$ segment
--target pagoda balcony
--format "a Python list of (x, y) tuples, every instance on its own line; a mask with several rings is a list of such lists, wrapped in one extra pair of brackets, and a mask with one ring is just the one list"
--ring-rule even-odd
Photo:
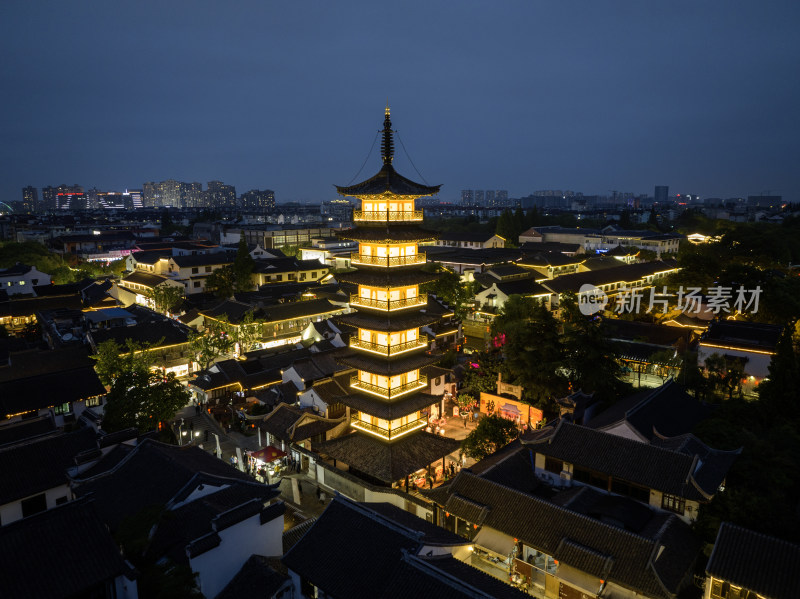
[(396, 355), (418, 349), (428, 348), (428, 341), (420, 339), (389, 345), (375, 343), (356, 339), (352, 339), (350, 343), (350, 347), (364, 350), (388, 356)]
[(419, 222), (423, 221), (423, 210), (405, 211), (374, 211), (354, 210), (353, 219), (356, 222)]
[(426, 253), (418, 253), (414, 255), (406, 256), (399, 256), (385, 257), (355, 253), (351, 253), (351, 264), (355, 265), (374, 266), (381, 266), (386, 267), (401, 266), (422, 265), (426, 263)]
[(390, 388), (380, 386), (359, 380), (358, 375), (354, 375), (351, 379), (350, 387), (356, 389), (387, 399), (392, 399), (426, 388), (428, 384), (427, 377), (421, 374), (419, 379), (402, 385)]
[(352, 419), (350, 423), (352, 427), (365, 432), (370, 433), (387, 440), (395, 439), (411, 432), (424, 428), (427, 424), (424, 419), (420, 419), (389, 429), (356, 419)]
[(351, 307), (356, 307), (369, 308), (387, 311), (391, 311), (408, 308), (417, 307), (423, 307), (427, 305), (427, 294), (420, 294), (414, 297), (395, 300), (379, 300), (361, 297), (353, 293), (350, 297), (350, 303)]

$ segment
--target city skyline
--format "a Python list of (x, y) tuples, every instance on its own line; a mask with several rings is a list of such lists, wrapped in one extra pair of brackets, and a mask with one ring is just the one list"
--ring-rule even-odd
[[(145, 181), (225, 181), (239, 190), (272, 188), (279, 201), (318, 202), (335, 198), (334, 184), (346, 185), (340, 174), (355, 177), (378, 131), (372, 121), (389, 99), (398, 135), (396, 163), (400, 171), (442, 186), (441, 200), (458, 202), (462, 189), (508, 189), (510, 198), (524, 196), (541, 189), (571, 189), (602, 196), (617, 188), (651, 195), (655, 185), (668, 185), (671, 192), (723, 198), (772, 193), (794, 202), (800, 199), (793, 134), (800, 123), (793, 107), (800, 102), (800, 85), (792, 75), (797, 70), (800, 42), (793, 33), (800, 11), (795, 4), (672, 3), (665, 7), (579, 4), (570, 6), (509, 3), (483, 10), (481, 5), (413, 4), (400, 15), (389, 4), (304, 7), (243, 4), (234, 10), (212, 4), (175, 2), (160, 12), (153, 3), (101, 8), (22, 3), (4, 7), (2, 47), (9, 59), (0, 75), (6, 94), (0, 201), (21, 201), (21, 188), (78, 183), (87, 189), (140, 189)], [(379, 163), (375, 146), (361, 174)], [(69, 44), (56, 33), (70, 30)]]

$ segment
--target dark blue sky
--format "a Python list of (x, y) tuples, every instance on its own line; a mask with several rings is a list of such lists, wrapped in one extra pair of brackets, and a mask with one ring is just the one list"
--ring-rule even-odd
[[(333, 184), (347, 185), (360, 167), (380, 126), (386, 98), (392, 104), (393, 122), (416, 166), (429, 184), (443, 184), (442, 199), (457, 199), (461, 188), (505, 188), (515, 197), (540, 189), (565, 189), (604, 194), (613, 189), (652, 194), (654, 184), (668, 184), (671, 191), (724, 198), (770, 191), (800, 202), (800, 34), (800, 2), (741, 1), (643, 2), (467, 1), (379, 2), (174, 1), (105, 2), (10, 0), (0, 3), (0, 134), (0, 200), (20, 200), (22, 187), (78, 183), (108, 189), (137, 188), (146, 180), (226, 181), (240, 193), (252, 188), (274, 188), (278, 200), (318, 201), (335, 197)], [(396, 168), (411, 178), (419, 178), (398, 145)], [(360, 178), (376, 172), (381, 164), (375, 151)]]

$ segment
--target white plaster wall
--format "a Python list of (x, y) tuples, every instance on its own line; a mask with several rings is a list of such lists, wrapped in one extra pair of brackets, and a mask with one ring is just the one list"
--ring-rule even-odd
[[(21, 502), (30, 497), (35, 497), (39, 493), (26, 497), (20, 498), (19, 500), (0, 506), (0, 525), (6, 525), (14, 521), (22, 519), (23, 515)], [(46, 507), (48, 510), (56, 507), (56, 500), (62, 497), (66, 496), (68, 500), (72, 500), (72, 494), (68, 484), (64, 484), (45, 491), (46, 503)]]
[(260, 523), (260, 516), (258, 514), (220, 532), (221, 542), (217, 547), (190, 560), (190, 566), (194, 572), (198, 573), (198, 585), (202, 593), (209, 598), (215, 597), (242, 567), (252, 554), (271, 556), (282, 556), (283, 517), (278, 517), (262, 525)]
[(640, 442), (645, 442), (626, 422), (622, 422), (610, 428), (602, 429), (605, 432), (612, 434), (616, 436), (625, 438)]
[(138, 588), (136, 580), (130, 580), (124, 576), (119, 576), (114, 580), (117, 599), (138, 599)]

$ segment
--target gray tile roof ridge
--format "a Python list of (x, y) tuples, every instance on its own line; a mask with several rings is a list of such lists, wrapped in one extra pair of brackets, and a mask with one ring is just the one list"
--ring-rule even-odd
[[(473, 477), (486, 483), (498, 486), (506, 491), (525, 499), (539, 503), (578, 518), (587, 522), (611, 529), (616, 532), (623, 534), (647, 543), (654, 543), (656, 539), (647, 537), (588, 516), (552, 502), (517, 490), (504, 484), (493, 481), (488, 481), (468, 471), (462, 470), (458, 476), (462, 476)], [(458, 477), (452, 482), (456, 483)], [(458, 493), (455, 489), (452, 493)]]

